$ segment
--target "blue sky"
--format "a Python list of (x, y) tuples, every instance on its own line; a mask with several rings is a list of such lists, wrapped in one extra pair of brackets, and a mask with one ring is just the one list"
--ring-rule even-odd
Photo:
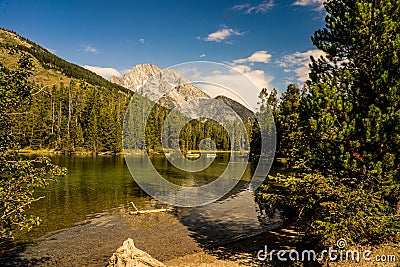
[(205, 60), (226, 63), (238, 69), (250, 78), (260, 87), (277, 88), (281, 93), (290, 81), (301, 85), (307, 77), (307, 64), (310, 55), (320, 55), (320, 51), (316, 51), (310, 38), (314, 31), (324, 26), (324, 11), (321, 6), (322, 0), (299, 0), (209, 1), (155, 1), (151, 0), (141, 1), (64, 1), (44, 0), (36, 1), (0, 0), (0, 26), (13, 30), (52, 51), (57, 55), (71, 62), (84, 66), (91, 66), (91, 69), (107, 77), (112, 74), (122, 74), (136, 64), (151, 63), (163, 68), (188, 61)]

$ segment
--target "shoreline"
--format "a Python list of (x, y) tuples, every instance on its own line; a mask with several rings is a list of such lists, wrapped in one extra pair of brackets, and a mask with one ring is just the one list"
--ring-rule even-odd
[[(109, 156), (132, 155), (144, 155), (145, 151), (137, 150), (125, 152), (121, 151), (122, 152), (103, 151), (103, 152), (94, 153), (90, 151), (66, 151), (51, 149), (42, 149), (36, 150), (24, 148), (18, 150), (18, 154), (37, 155), (64, 155), (75, 156), (73, 155), (82, 156)], [(228, 153), (244, 153), (248, 154), (250, 151), (230, 151), (222, 150), (210, 151), (194, 150), (190, 150), (191, 153), (221, 153), (219, 154)], [(169, 153), (172, 152), (168, 150), (162, 151), (164, 150), (158, 150), (156, 151), (146, 152), (150, 155), (161, 155), (165, 153)]]

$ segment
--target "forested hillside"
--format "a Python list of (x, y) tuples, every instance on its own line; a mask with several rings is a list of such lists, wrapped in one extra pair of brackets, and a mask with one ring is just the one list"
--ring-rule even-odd
[(12, 121), (12, 131), (16, 139), (22, 148), (37, 149), (53, 149), (65, 152), (71, 152), (90, 151), (96, 153), (100, 151), (109, 151), (116, 152), (121, 151), (121, 134), (122, 120), (124, 116), (125, 108), (132, 94), (129, 90), (109, 82), (96, 74), (76, 65), (59, 58), (40, 46), (14, 33), (1, 29), (0, 33), (1, 47), (1, 62), (3, 67), (11, 70), (15, 69), (21, 51), (31, 57), (33, 65), (29, 79), (34, 85), (32, 92), (32, 99), (30, 105), (23, 106), (9, 114)]
[[(129, 90), (114, 83), (109, 82), (100, 76), (90, 71), (75, 64), (69, 62), (53, 54), (46, 49), (27, 39), (11, 31), (0, 28), (0, 48), (11, 48), (29, 53), (32, 56), (40, 63), (40, 66), (46, 70), (53, 70), (67, 77), (85, 81), (90, 84), (113, 89), (129, 92)], [(35, 76), (33, 76), (34, 80)]]

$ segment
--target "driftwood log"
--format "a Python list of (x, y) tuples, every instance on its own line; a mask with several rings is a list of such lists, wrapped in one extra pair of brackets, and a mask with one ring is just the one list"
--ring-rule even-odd
[(149, 254), (135, 247), (133, 240), (129, 238), (125, 241), (121, 247), (117, 249), (115, 253), (114, 252), (111, 258), (110, 258), (106, 267), (156, 267), (165, 266), (164, 264), (150, 256)]

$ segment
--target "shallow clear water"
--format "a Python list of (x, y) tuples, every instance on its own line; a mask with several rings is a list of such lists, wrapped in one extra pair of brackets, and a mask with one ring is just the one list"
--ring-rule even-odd
[[(52, 156), (53, 161), (57, 164), (68, 168), (68, 174), (49, 186), (36, 192), (36, 196), (45, 196), (45, 198), (32, 204), (29, 213), (39, 216), (42, 220), (41, 224), (28, 233), (24, 232), (18, 235), (11, 246), (24, 242), (31, 242), (52, 232), (74, 226), (96, 217), (106, 216), (116, 210), (130, 207), (131, 201), (140, 209), (158, 208), (167, 206), (155, 200), (144, 192), (135, 182), (130, 173), (122, 156), (103, 156), (99, 157), (79, 156)], [(192, 232), (192, 237), (206, 246), (231, 240), (267, 229), (272, 224), (277, 223), (277, 218), (265, 218), (254, 199), (253, 193), (247, 190), (248, 184), (251, 179), (251, 164), (249, 163), (242, 179), (233, 190), (216, 202), (204, 206), (193, 208), (175, 208), (174, 213), (178, 220)], [(225, 169), (229, 160), (229, 154), (221, 152), (206, 171), (189, 174), (172, 166), (163, 155), (154, 155), (151, 159), (158, 172), (173, 183), (188, 186), (198, 186), (206, 184), (217, 178)], [(140, 164), (140, 154), (136, 160), (136, 164)], [(10, 248), (10, 242), (6, 245)]]

